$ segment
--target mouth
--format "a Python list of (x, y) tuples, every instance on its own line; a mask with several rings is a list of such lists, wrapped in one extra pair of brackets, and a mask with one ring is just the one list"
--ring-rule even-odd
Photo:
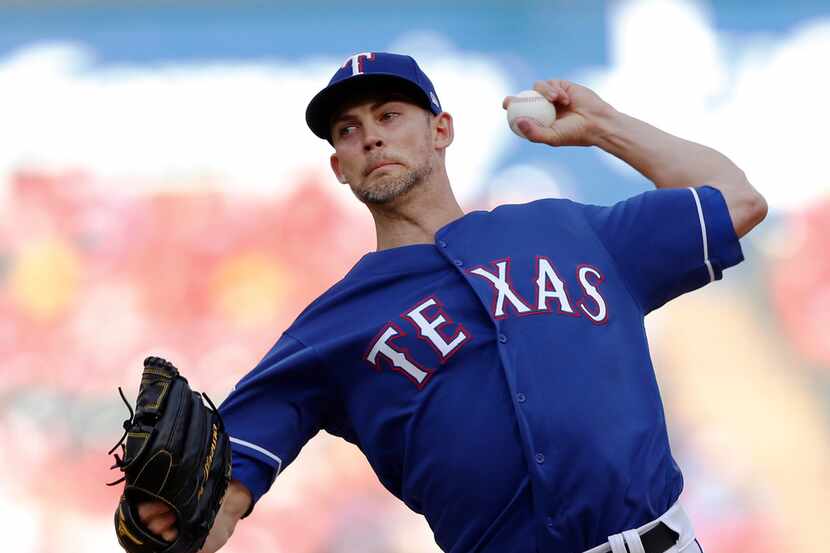
[(368, 170), (366, 174), (368, 175), (372, 173), (376, 170), (390, 165), (400, 165), (396, 162), (388, 161), (384, 161), (379, 163), (371, 165)]

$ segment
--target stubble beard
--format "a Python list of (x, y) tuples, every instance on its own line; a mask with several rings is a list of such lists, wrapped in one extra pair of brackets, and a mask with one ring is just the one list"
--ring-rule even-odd
[(385, 175), (375, 179), (369, 186), (359, 188), (351, 187), (353, 193), (363, 203), (376, 205), (389, 203), (405, 195), (425, 181), (432, 174), (432, 165), (426, 160), (416, 168), (391, 175)]

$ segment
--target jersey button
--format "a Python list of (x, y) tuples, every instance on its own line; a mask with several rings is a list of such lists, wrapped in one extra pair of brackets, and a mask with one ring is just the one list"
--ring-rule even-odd
[(454, 262), (455, 265), (459, 267), (463, 266), (463, 262), (459, 259), (455, 259)]
[(520, 392), (516, 394), (516, 398), (519, 403), (524, 403), (526, 400), (526, 395), (523, 393)]
[(535, 455), (535, 459), (538, 464), (540, 464), (544, 463), (545, 459), (545, 457), (542, 453), (538, 453)]
[(445, 248), (447, 247), (447, 242), (440, 240), (438, 243), (440, 247)]
[(552, 528), (554, 524), (553, 521), (554, 520), (550, 517), (546, 517), (545, 521), (545, 525), (549, 528)]
[(503, 334), (499, 334), (498, 337), (499, 342), (502, 343), (506, 343), (508, 340), (507, 336)]

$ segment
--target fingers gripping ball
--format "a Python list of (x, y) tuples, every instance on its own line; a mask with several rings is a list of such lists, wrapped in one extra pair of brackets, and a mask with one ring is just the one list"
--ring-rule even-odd
[[(125, 480), (125, 486), (115, 513), (115, 529), (119, 543), (129, 553), (194, 553), (202, 547), (213, 524), (231, 477), (231, 456), (229, 442), (221, 418), (209, 398), (191, 389), (187, 381), (172, 364), (158, 357), (147, 357), (145, 363), (134, 414), (120, 389), (121, 395), (130, 410), (130, 418), (124, 421), (124, 434), (110, 453), (121, 445), (123, 458), (115, 453), (115, 464), (110, 468), (118, 468), (124, 475), (112, 485)], [(138, 503), (150, 501), (166, 504), (175, 518), (177, 531), (172, 542), (162, 539), (143, 524), (138, 513)], [(211, 406), (204, 405), (203, 396)]]
[(518, 119), (525, 117), (533, 120), (539, 125), (545, 127), (550, 127), (556, 119), (556, 110), (554, 104), (542, 95), (534, 90), (527, 90), (519, 93), (512, 98), (507, 108), (507, 117), (510, 128), (514, 133), (523, 138), (527, 138), (518, 127)]

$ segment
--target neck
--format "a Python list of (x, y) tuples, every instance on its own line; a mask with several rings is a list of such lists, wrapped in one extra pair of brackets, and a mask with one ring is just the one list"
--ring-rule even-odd
[(445, 171), (440, 173), (417, 186), (404, 195), (386, 204), (367, 204), (375, 222), (378, 251), (396, 247), (417, 244), (432, 244), (437, 230), (465, 214), (455, 198)]

